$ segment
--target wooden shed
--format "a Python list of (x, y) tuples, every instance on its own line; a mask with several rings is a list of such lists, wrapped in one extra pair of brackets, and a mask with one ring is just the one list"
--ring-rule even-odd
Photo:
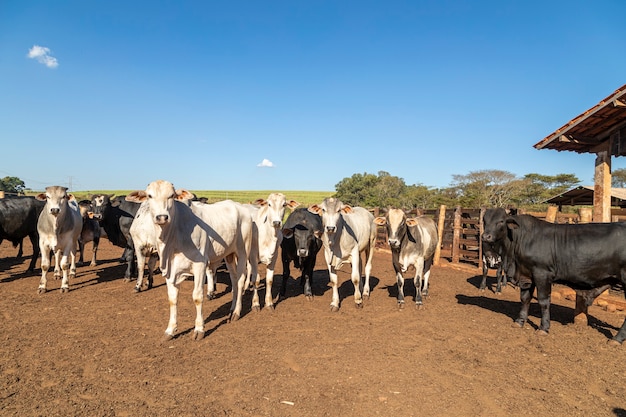
[[(579, 205), (584, 206), (589, 205), (593, 205), (594, 199), (594, 186), (578, 186), (555, 196), (545, 201), (545, 203), (558, 205), (559, 207), (569, 205)], [(611, 188), (610, 192), (611, 198), (611, 207), (626, 207), (626, 188)]]
[(598, 103), (534, 145), (535, 149), (551, 149), (559, 151), (573, 151), (579, 153), (596, 153), (594, 181), (593, 206), (593, 220), (597, 222), (611, 222), (611, 156), (621, 156), (626, 155), (626, 84)]

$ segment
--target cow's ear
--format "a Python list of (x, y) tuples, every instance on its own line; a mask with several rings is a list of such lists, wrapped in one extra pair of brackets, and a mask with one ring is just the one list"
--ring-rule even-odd
[(42, 201), (46, 201), (46, 195), (45, 193), (41, 193), (34, 197), (38, 200)]
[(348, 214), (353, 212), (353, 210), (351, 206), (350, 205), (346, 205), (344, 204), (341, 209), (342, 212)]
[(519, 228), (519, 224), (517, 223), (516, 219), (512, 218), (507, 218), (506, 220), (506, 224), (507, 228), (513, 230), (513, 229), (517, 229)]
[(194, 196), (194, 194), (189, 191), (185, 189), (177, 189), (176, 192), (175, 199), (180, 201), (181, 200), (193, 200)]
[(408, 226), (416, 226), (417, 224), (417, 220), (414, 218), (410, 218), (406, 220), (407, 227)]
[(286, 201), (285, 206), (290, 208), (292, 210), (296, 208), (300, 205), (300, 203), (294, 200), (291, 200), (287, 202)]
[(263, 206), (267, 205), (267, 201), (261, 198), (260, 198), (256, 200), (251, 204), (259, 206)]
[(316, 204), (315, 204), (308, 207), (308, 211), (315, 214), (320, 215), (322, 214), (322, 209)]
[(147, 199), (147, 195), (145, 191), (134, 191), (125, 197), (126, 201), (140, 203), (146, 200)]
[(71, 201), (76, 201), (76, 199), (74, 195), (72, 194), (67, 194), (68, 200)]
[(384, 217), (377, 217), (374, 219), (374, 223), (380, 226), (382, 226), (386, 225), (386, 218)]
[(288, 239), (293, 237), (293, 229), (287, 228), (283, 228), (282, 231), (283, 237), (287, 238)]

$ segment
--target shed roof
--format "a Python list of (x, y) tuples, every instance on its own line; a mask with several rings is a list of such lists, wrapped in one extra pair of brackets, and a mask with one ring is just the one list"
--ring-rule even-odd
[[(578, 186), (553, 197), (545, 201), (547, 203), (561, 205), (593, 205), (594, 199), (594, 186)], [(611, 188), (611, 206), (626, 207), (626, 188)]]
[[(535, 149), (553, 149), (559, 151), (572, 151), (580, 153), (594, 153), (606, 149), (606, 143), (613, 134), (626, 129), (626, 84), (598, 103), (534, 145)], [(611, 155), (626, 155), (626, 146), (622, 146), (621, 141), (610, 147)], [(621, 137), (626, 138), (626, 132)]]

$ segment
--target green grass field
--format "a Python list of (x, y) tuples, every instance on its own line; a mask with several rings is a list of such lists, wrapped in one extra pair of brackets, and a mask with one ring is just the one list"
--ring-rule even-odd
[[(221, 191), (199, 190), (189, 190), (199, 197), (206, 197), (210, 203), (229, 199), (237, 202), (246, 203), (250, 203), (260, 198), (266, 198), (271, 192), (281, 192), (290, 200), (294, 200), (300, 203), (300, 205), (305, 206), (316, 203), (321, 203), (324, 198), (334, 195), (335, 191), (239, 191)], [(75, 191), (71, 193), (79, 200), (89, 199), (91, 195), (98, 194), (103, 194), (126, 195), (135, 190), (96, 190), (92, 191)], [(26, 195), (35, 195), (40, 192), (27, 192)]]

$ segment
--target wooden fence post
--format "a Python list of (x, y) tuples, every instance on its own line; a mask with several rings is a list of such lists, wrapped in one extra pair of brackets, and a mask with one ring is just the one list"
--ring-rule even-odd
[(589, 223), (592, 221), (593, 215), (593, 208), (583, 207), (581, 208), (580, 209), (579, 215), (580, 219), (579, 222), (582, 223)]
[(459, 263), (460, 257), (460, 246), (461, 224), (461, 207), (457, 206), (454, 213), (453, 231), (452, 254), (452, 263)]
[(446, 207), (445, 205), (441, 205), (439, 211), (439, 217), (437, 221), (438, 244), (435, 250), (433, 262), (434, 266), (438, 266), (440, 262), (441, 250), (441, 246), (443, 242), (443, 237), (445, 221)]

